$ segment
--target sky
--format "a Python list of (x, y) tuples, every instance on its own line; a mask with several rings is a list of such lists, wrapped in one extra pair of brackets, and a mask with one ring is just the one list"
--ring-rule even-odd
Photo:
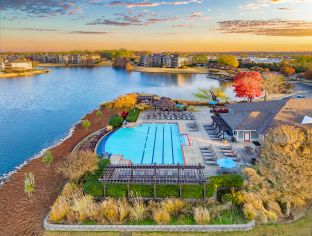
[(222, 51), (312, 51), (312, 0), (171, 0), (128, 0), (124, 1), (114, 0), (0, 0), (0, 51), (42, 51), (114, 49), (123, 48), (134, 50), (147, 50), (156, 52), (165, 51), (209, 52)]

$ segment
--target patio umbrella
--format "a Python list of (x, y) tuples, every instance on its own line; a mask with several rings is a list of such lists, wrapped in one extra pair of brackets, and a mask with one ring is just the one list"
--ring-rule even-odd
[(229, 158), (220, 158), (222, 159), (218, 159), (217, 162), (218, 165), (223, 168), (232, 168), (236, 167), (236, 162)]
[(208, 101), (208, 104), (211, 105), (215, 105), (219, 102), (215, 101)]
[(301, 123), (302, 124), (312, 124), (312, 117), (306, 116), (305, 115)]

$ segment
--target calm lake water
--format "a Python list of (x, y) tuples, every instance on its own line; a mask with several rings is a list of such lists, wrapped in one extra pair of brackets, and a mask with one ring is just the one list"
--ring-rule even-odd
[[(211, 86), (220, 86), (220, 82), (206, 78), (206, 75), (182, 75), (154, 74), (135, 72), (130, 73), (120, 70), (115, 70), (111, 68), (101, 67), (96, 68), (51, 68), (51, 73), (30, 77), (11, 79), (0, 79), (0, 176), (11, 171), (16, 167), (20, 165), (26, 160), (32, 157), (43, 149), (55, 144), (61, 139), (65, 137), (74, 123), (78, 122), (83, 115), (91, 111), (98, 106), (101, 102), (110, 100), (119, 95), (130, 92), (144, 92), (153, 93), (174, 98), (194, 99), (193, 94), (200, 88), (207, 88)], [(233, 94), (231, 84), (223, 84), (229, 96), (234, 98)]]

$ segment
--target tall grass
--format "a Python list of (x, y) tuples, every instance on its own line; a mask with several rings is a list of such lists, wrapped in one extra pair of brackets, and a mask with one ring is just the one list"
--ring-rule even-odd
[(181, 213), (186, 204), (185, 201), (184, 201), (180, 199), (167, 199), (163, 201), (162, 204), (163, 209), (167, 211), (170, 215), (175, 217)]
[(70, 209), (70, 200), (66, 197), (61, 195), (61, 196), (58, 197), (52, 207), (50, 213), (50, 221), (57, 223), (65, 221), (67, 215)]
[(153, 218), (156, 223), (159, 224), (163, 225), (164, 224), (169, 224), (169, 223), (171, 219), (169, 212), (162, 208), (159, 208), (153, 211)]
[(203, 225), (205, 224), (209, 224), (210, 220), (210, 214), (207, 208), (202, 207), (198, 207), (194, 209), (194, 218), (197, 224)]
[(128, 202), (124, 199), (111, 199), (113, 198), (105, 200), (100, 204), (100, 214), (102, 214), (110, 224), (121, 224), (125, 222), (128, 218), (130, 213), (130, 207)]

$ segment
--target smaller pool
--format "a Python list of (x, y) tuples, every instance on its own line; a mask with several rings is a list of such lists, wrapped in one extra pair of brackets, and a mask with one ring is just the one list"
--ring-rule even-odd
[(100, 142), (96, 150), (98, 155), (103, 155), (103, 153), (107, 153), (117, 155), (122, 155), (124, 159), (130, 160), (135, 164), (184, 164), (182, 145), (189, 145), (188, 139), (187, 135), (181, 135), (177, 124), (144, 124), (139, 126), (128, 128), (121, 128), (105, 136)]

